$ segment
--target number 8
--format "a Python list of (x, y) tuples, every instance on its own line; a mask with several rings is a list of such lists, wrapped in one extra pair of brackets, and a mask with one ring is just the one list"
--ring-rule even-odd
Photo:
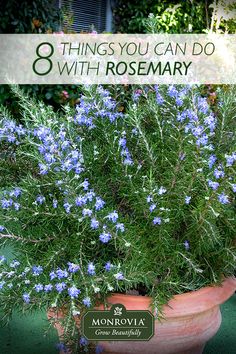
[[(39, 44), (36, 50), (36, 53), (38, 57), (34, 62), (33, 65), (33, 70), (36, 74), (41, 76), (46, 75), (52, 70), (53, 64), (51, 60), (49, 58), (53, 55), (54, 51), (53, 45), (51, 43), (45, 42), (41, 42), (43, 43)], [(39, 60), (44, 60), (48, 61), (49, 65), (49, 69), (45, 72), (41, 73), (36, 70), (36, 65)], [(51, 49), (50, 53), (45, 55), (46, 56), (41, 55), (39, 52), (40, 47), (44, 45), (48, 45)]]

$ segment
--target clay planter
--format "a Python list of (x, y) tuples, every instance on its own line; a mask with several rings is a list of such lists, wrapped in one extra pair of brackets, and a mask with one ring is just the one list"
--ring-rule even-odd
[[(144, 342), (137, 342), (131, 341), (121, 342), (102, 342), (98, 343), (104, 348), (103, 354), (128, 354), (130, 353), (141, 354), (145, 353), (150, 354), (201, 354), (207, 341), (214, 336), (221, 324), (221, 315), (219, 305), (223, 303), (233, 294), (236, 289), (236, 278), (228, 278), (219, 286), (206, 287), (199, 290), (186, 293), (174, 296), (163, 308), (163, 312), (165, 319), (160, 321), (157, 320), (155, 324), (155, 335), (150, 341)], [(144, 296), (138, 296), (119, 294), (114, 294), (108, 298), (109, 304), (121, 303), (129, 310), (143, 310), (150, 309), (151, 298)], [(55, 323), (54, 325), (58, 331), (59, 337), (63, 336), (63, 329), (57, 319), (64, 317), (61, 311), (48, 310), (48, 319), (54, 319)], [(100, 305), (99, 309), (104, 308)]]

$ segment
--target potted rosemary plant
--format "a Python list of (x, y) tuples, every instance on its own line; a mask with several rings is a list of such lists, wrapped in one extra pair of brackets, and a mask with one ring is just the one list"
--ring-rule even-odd
[[(115, 102), (108, 90), (98, 86), (85, 87), (76, 110), (66, 107), (63, 115), (55, 112), (50, 107), (24, 96), (17, 87), (13, 87), (22, 111), (21, 122), (16, 122), (3, 107), (0, 120), (1, 175), (0, 208), (0, 244), (12, 243), (17, 258), (8, 264), (2, 255), (0, 263), (0, 303), (6, 314), (10, 315), (15, 305), (24, 311), (39, 308), (50, 308), (49, 317), (63, 317), (66, 325), (60, 333), (74, 345), (72, 352), (89, 351), (90, 345), (76, 328), (81, 314), (89, 308), (122, 301), (128, 309), (151, 309), (157, 314), (156, 335), (148, 343), (133, 342), (101, 343), (105, 352), (124, 353), (201, 353), (205, 343), (218, 329), (220, 322), (219, 304), (226, 300), (235, 290), (236, 284), (232, 277), (235, 269), (235, 203), (236, 181), (235, 173), (236, 151), (235, 121), (236, 103), (233, 88), (216, 90), (217, 104), (211, 108), (196, 86), (149, 86), (134, 88), (132, 99), (123, 113), (120, 102)], [(55, 308), (62, 311), (56, 315)]]

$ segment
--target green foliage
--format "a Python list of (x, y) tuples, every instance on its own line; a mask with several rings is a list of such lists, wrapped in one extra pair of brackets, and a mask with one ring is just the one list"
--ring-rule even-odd
[(33, 1), (29, 0), (20, 1), (14, 0), (9, 0), (1, 4), (0, 13), (1, 20), (0, 27), (0, 33), (50, 33), (58, 30), (61, 18), (59, 9), (57, 9), (54, 1), (41, 0), (37, 0)]
[[(51, 105), (55, 110), (61, 110), (61, 106), (67, 104), (74, 106), (78, 101), (80, 93), (80, 86), (76, 85), (20, 85), (21, 89), (27, 94), (38, 99), (39, 100)], [(6, 85), (0, 85), (0, 105), (5, 105), (8, 109), (16, 118), (16, 119), (20, 119), (20, 117), (18, 101), (12, 93), (10, 88)]]
[(179, 1), (152, 1), (130, 1), (118, 0), (114, 9), (114, 23), (118, 32), (127, 33), (143, 33), (147, 31), (153, 33), (202, 33), (210, 31), (235, 33), (235, 14), (236, 4), (235, 0), (226, 1), (224, 0), (216, 0), (214, 1), (208, 0), (200, 2), (195, 0), (188, 0), (183, 2)]
[[(20, 103), (22, 126), (14, 122), (5, 108), (1, 107), (0, 136), (0, 150), (2, 161), (0, 168), (0, 240), (2, 245), (10, 242), (14, 246), (19, 263), (6, 264), (1, 257), (0, 300), (6, 315), (10, 315), (13, 306), (26, 310), (50, 306), (66, 307), (69, 335), (74, 331), (73, 315), (105, 299), (110, 292), (125, 292), (130, 289), (144, 292), (153, 297), (153, 305), (159, 308), (174, 294), (197, 289), (203, 286), (221, 282), (222, 278), (234, 274), (236, 253), (235, 242), (236, 140), (235, 129), (236, 104), (234, 87), (216, 88), (215, 115), (197, 87), (163, 86), (134, 87), (133, 100), (128, 102), (125, 114), (121, 113), (121, 106), (112, 99), (110, 93), (99, 86), (90, 86), (82, 89), (83, 93), (76, 110), (66, 105), (63, 116), (57, 113), (49, 106), (31, 99), (16, 88), (12, 88)], [(76, 272), (69, 271), (68, 262), (72, 262), (77, 268)], [(106, 204), (98, 208), (99, 198), (104, 200)], [(58, 283), (66, 287), (61, 291), (57, 290)], [(44, 289), (49, 283), (53, 287), (49, 292)], [(80, 292), (75, 296), (70, 295), (72, 290)], [(55, 278), (50, 275), (52, 271), (56, 274)], [(98, 222), (95, 228), (92, 222)], [(34, 266), (43, 268), (35, 270)]]
[(162, 1), (161, 3), (158, 1), (130, 1), (118, 0), (114, 12), (114, 18), (116, 30), (123, 33), (144, 33), (147, 27), (146, 20), (151, 12), (155, 18), (155, 32), (157, 33), (161, 32), (170, 33), (183, 33), (187, 32), (202, 33), (203, 30), (209, 26), (209, 11), (208, 6), (210, 5), (210, 1), (201, 2), (188, 0), (183, 2), (177, 1)]
[[(63, 16), (57, 7), (55, 1), (40, 0), (34, 1), (25, 0), (23, 1), (10, 0), (5, 2), (0, 9), (1, 18), (0, 29), (0, 33), (51, 33), (57, 31), (59, 31), (62, 25), (62, 18)], [(52, 105), (56, 110), (60, 108), (62, 104), (70, 103), (73, 107), (77, 103), (79, 95), (79, 88), (75, 85), (22, 85), (21, 87), (25, 92), (31, 96), (35, 96), (46, 103)], [(12, 113), (19, 116), (19, 107), (15, 98), (12, 94), (10, 88), (6, 85), (0, 85), (0, 104), (5, 104)]]
[[(207, 26), (206, 15), (204, 6), (200, 3), (195, 3), (191, 1), (187, 1), (187, 2), (169, 6), (162, 12), (157, 11), (157, 14), (153, 15), (149, 15), (147, 22), (147, 28), (148, 32), (157, 33), (202, 33), (203, 29)], [(159, 6), (153, 10), (160, 10)]]

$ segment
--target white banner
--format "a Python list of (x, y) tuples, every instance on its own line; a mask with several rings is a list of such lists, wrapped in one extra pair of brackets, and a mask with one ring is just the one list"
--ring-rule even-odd
[(164, 83), (171, 84), (185, 84), (189, 83), (204, 84), (236, 84), (236, 35), (217, 34), (132, 34), (51, 34), (0, 34), (0, 84), (14, 83), (23, 84), (156, 84)]

